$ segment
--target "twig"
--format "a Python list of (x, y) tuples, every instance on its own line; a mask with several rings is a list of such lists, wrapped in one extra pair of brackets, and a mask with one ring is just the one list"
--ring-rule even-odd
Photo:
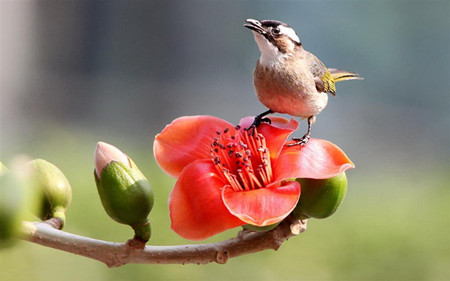
[(269, 249), (277, 250), (286, 240), (306, 230), (306, 221), (301, 221), (293, 219), (287, 219), (278, 226), (270, 231), (264, 232), (241, 231), (237, 237), (215, 243), (188, 245), (166, 246), (147, 246), (143, 249), (138, 249), (130, 246), (129, 243), (118, 243), (99, 240), (81, 236), (55, 229), (50, 224), (43, 222), (24, 222), (22, 229), (22, 239), (45, 246), (79, 255), (103, 262), (109, 267), (118, 267), (123, 265), (132, 263), (137, 264), (205, 264), (215, 262), (221, 264), (225, 264), (228, 259)]

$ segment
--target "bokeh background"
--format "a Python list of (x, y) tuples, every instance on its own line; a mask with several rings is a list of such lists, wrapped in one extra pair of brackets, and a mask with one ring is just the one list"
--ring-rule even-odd
[[(227, 265), (132, 265), (111, 269), (100, 263), (70, 254), (23, 242), (0, 252), (0, 280), (450, 280), (450, 113), (450, 4), (447, 0), (409, 1), (174, 1), (1, 1), (0, 128), (0, 162), (9, 163), (18, 155), (47, 159), (58, 166), (67, 176), (73, 186), (73, 203), (68, 211), (66, 231), (109, 241), (124, 241), (132, 236), (131, 229), (111, 221), (102, 208), (93, 179), (93, 153), (97, 140), (114, 144), (132, 157), (154, 186), (157, 201), (151, 215), (153, 230), (152, 245), (168, 245), (190, 243), (171, 232), (166, 201), (174, 181), (157, 167), (152, 154), (153, 137), (177, 116), (209, 114), (237, 123), (241, 117), (258, 114), (266, 109), (255, 98), (251, 73), (260, 54), (250, 32), (242, 26), (246, 18), (283, 20), (296, 29), (306, 49), (312, 51), (329, 67), (337, 67), (360, 73), (366, 80), (338, 83), (337, 97), (330, 97), (328, 107), (318, 117), (312, 133), (313, 137), (327, 139), (341, 146), (358, 167), (348, 172), (349, 187), (346, 199), (336, 214), (325, 220), (310, 220), (307, 232), (286, 242), (278, 252), (267, 251), (230, 260)], [(231, 230), (206, 241), (217, 241), (234, 236), (238, 230)], [(298, 135), (302, 135), (307, 125), (303, 122)]]

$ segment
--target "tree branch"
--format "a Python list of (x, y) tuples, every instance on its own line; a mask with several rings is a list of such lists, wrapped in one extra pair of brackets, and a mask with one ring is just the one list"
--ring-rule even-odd
[(118, 243), (99, 240), (81, 236), (55, 229), (55, 225), (43, 222), (24, 222), (22, 229), (22, 239), (45, 246), (79, 255), (105, 263), (109, 267), (118, 267), (129, 263), (142, 264), (205, 264), (213, 262), (225, 265), (228, 259), (269, 249), (277, 250), (286, 240), (306, 230), (306, 221), (301, 221), (290, 218), (283, 221), (278, 227), (266, 232), (255, 232), (246, 230), (240, 231), (237, 237), (216, 243), (170, 246), (146, 246), (142, 250), (130, 245), (133, 243)]

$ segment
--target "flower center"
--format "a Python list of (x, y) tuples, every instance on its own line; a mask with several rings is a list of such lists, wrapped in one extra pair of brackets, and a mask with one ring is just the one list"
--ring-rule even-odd
[(231, 134), (228, 128), (222, 132), (218, 131), (217, 136), (211, 146), (211, 157), (217, 170), (224, 180), (228, 182), (234, 191), (252, 190), (262, 188), (272, 182), (273, 177), (269, 149), (267, 148), (265, 138), (254, 129), (253, 135), (246, 131), (240, 131), (238, 125), (235, 135)]

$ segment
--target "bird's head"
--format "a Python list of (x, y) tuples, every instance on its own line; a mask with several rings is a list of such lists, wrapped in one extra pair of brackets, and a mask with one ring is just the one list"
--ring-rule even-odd
[(244, 25), (246, 27), (253, 31), (256, 43), (257, 43), (261, 53), (261, 57), (260, 62), (262, 63), (266, 62), (269, 63), (280, 60), (280, 58), (285, 57), (286, 55), (294, 52), (302, 46), (299, 38), (293, 28), (282, 22), (274, 20), (264, 20), (260, 21), (253, 19), (247, 19)]

